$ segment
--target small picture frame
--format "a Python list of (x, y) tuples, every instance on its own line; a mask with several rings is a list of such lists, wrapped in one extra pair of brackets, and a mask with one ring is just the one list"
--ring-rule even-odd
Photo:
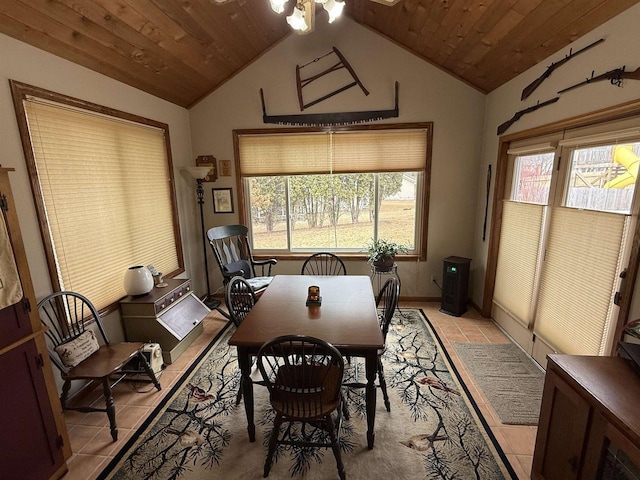
[(222, 160), (222, 159), (218, 161), (219, 167), (220, 176), (231, 176), (231, 160)]
[(213, 201), (214, 213), (234, 213), (233, 205), (232, 188), (212, 188)]

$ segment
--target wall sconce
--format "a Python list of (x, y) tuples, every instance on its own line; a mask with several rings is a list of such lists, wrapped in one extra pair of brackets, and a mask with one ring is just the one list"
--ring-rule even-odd
[(209, 171), (203, 179), (203, 181), (208, 182), (212, 182), (216, 181), (218, 177), (216, 167), (216, 158), (212, 155), (204, 155), (196, 157), (196, 167), (209, 167), (210, 169)]

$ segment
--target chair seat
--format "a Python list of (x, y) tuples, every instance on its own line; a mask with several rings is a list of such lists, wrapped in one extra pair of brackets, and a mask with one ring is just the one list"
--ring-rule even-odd
[(103, 346), (79, 364), (68, 371), (63, 377), (66, 380), (82, 379), (101, 378), (107, 376), (126, 365), (137, 353), (143, 347), (144, 343), (140, 342), (127, 342), (113, 345)]
[(293, 405), (287, 401), (272, 401), (271, 404), (276, 412), (283, 415), (292, 420), (303, 421), (308, 421), (325, 416), (334, 411), (339, 406), (340, 401), (339, 399), (334, 402), (327, 404), (321, 404), (321, 408), (316, 408), (308, 409), (309, 405), (302, 404), (300, 405)]
[(247, 279), (246, 280), (255, 292), (259, 291), (264, 289), (270, 284), (274, 277), (270, 276), (268, 277), (255, 277)]

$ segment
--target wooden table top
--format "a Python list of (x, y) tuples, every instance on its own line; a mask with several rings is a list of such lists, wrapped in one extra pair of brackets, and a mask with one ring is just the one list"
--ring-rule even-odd
[[(362, 351), (383, 348), (384, 344), (379, 325), (371, 281), (368, 276), (321, 276), (299, 275), (277, 275), (229, 341), (230, 345), (255, 348), (280, 335), (299, 334), (317, 337), (326, 341), (343, 351)], [(310, 285), (320, 286), (321, 306), (306, 306), (307, 290)]]
[(582, 396), (592, 405), (602, 412), (605, 418), (628, 436), (636, 445), (640, 445), (640, 419), (638, 415), (638, 398), (640, 398), (640, 378), (627, 361), (621, 357), (564, 355), (560, 354), (549, 354), (547, 370), (553, 369), (566, 381), (582, 390)]

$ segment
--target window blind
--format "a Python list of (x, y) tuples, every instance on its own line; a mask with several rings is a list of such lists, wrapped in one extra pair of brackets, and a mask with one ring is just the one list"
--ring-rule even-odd
[(425, 169), (427, 156), (427, 130), (378, 130), (354, 132), (327, 132), (251, 135), (240, 135), (238, 140), (242, 176), (249, 176), (342, 173), (420, 171)]
[(163, 130), (153, 127), (68, 108), (63, 105), (24, 101), (39, 184), (61, 289), (72, 290), (87, 296), (98, 309), (103, 309), (124, 296), (123, 277), (128, 266), (154, 264), (158, 270), (167, 274), (178, 270), (179, 264), (173, 217), (171, 179)]
[(533, 204), (504, 201), (503, 208), (502, 226), (499, 249), (494, 294), (494, 302), (526, 327), (531, 323), (531, 311), (539, 254), (542, 228), (544, 221), (545, 206)]
[(543, 268), (534, 332), (560, 353), (578, 355), (603, 355), (606, 342), (605, 334), (611, 318), (611, 301), (615, 286), (616, 273), (619, 267), (621, 244), (627, 220), (625, 215), (560, 207), (556, 207), (553, 211), (545, 260)]
[(610, 143), (615, 144), (621, 142), (633, 140), (637, 141), (640, 136), (640, 128), (634, 128), (581, 136), (572, 136), (559, 142), (559, 145), (563, 147), (574, 147), (586, 145)]
[(546, 153), (555, 150), (556, 146), (550, 142), (545, 143), (536, 144), (519, 147), (510, 147), (507, 152), (508, 155), (522, 155), (537, 154)]

